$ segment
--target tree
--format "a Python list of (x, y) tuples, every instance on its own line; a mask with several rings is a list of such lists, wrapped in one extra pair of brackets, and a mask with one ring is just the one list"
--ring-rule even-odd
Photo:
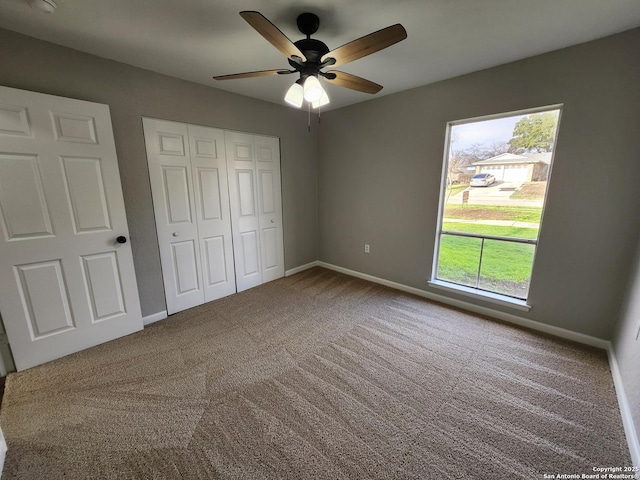
[(475, 144), (463, 151), (464, 155), (470, 159), (469, 164), (479, 161), (488, 159), (507, 152), (510, 144), (501, 142), (492, 142), (494, 143)]
[(457, 136), (453, 135), (450, 141), (449, 159), (447, 163), (447, 193), (445, 203), (448, 202), (452, 192), (454, 182), (456, 181), (458, 176), (463, 172), (465, 159), (463, 155), (461, 155), (461, 151), (455, 149), (455, 144), (458, 140)]
[(524, 117), (515, 124), (511, 139), (509, 142), (509, 152), (513, 153), (528, 152), (548, 152), (552, 150), (555, 135), (557, 120), (557, 112), (544, 112), (530, 115)]

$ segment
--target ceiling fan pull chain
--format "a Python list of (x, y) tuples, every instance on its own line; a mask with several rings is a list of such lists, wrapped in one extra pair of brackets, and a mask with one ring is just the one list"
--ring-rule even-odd
[(309, 134), (311, 132), (310, 117), (311, 107), (311, 103), (309, 102), (307, 102), (308, 108), (308, 130)]

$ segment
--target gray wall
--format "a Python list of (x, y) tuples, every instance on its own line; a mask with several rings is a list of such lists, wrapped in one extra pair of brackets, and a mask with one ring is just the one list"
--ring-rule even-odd
[[(529, 295), (530, 312), (523, 312), (485, 305), (547, 324), (606, 339), (610, 338), (620, 309), (640, 229), (640, 54), (640, 28), (621, 34), (325, 113), (319, 135), (319, 254), (322, 261), (429, 291), (427, 283), (432, 266), (446, 125), (448, 121), (560, 103), (564, 105), (552, 176)], [(371, 244), (371, 254), (363, 253), (363, 243)], [(482, 305), (482, 301), (456, 297)]]
[[(518, 314), (537, 321), (608, 339), (619, 315), (640, 228), (640, 160), (640, 142), (636, 141), (640, 125), (637, 109), (640, 104), (640, 28), (622, 34), (325, 113), (318, 137), (306, 133), (306, 116), (302, 112), (168, 77), (0, 29), (0, 85), (105, 103), (110, 105), (143, 311), (150, 315), (165, 308), (142, 129), (140, 117), (148, 116), (281, 137), (286, 269), (320, 260), (426, 290), (432, 263), (446, 121), (564, 102), (555, 163), (530, 292), (531, 312)], [(372, 254), (363, 254), (364, 242), (372, 245)]]
[(106, 104), (110, 107), (143, 315), (149, 315), (166, 309), (141, 118), (145, 116), (280, 137), (284, 224), (285, 268), (289, 269), (317, 259), (317, 132), (307, 133), (307, 119), (304, 112), (172, 78), (0, 29), (0, 85)]
[(640, 433), (640, 374), (640, 338), (639, 334), (640, 324), (640, 238), (639, 240), (634, 274), (628, 288), (622, 316), (613, 338), (613, 345), (616, 358), (622, 378), (627, 398), (637, 433)]

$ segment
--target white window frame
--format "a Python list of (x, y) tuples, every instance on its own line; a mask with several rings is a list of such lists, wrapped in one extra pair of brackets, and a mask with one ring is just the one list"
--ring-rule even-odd
[(546, 186), (537, 238), (533, 241), (522, 243), (533, 243), (535, 247), (532, 263), (531, 279), (533, 280), (540, 235), (542, 229), (547, 197), (555, 158), (555, 154), (563, 109), (563, 104), (554, 104), (544, 106), (481, 116), (447, 122), (445, 137), (445, 145), (443, 158), (436, 232), (435, 233), (435, 242), (431, 276), (428, 285), (443, 291), (486, 301), (491, 303), (509, 307), (519, 310), (527, 311), (532, 308), (528, 301), (529, 288), (526, 299), (522, 299), (490, 291), (438, 279), (437, 275), (439, 258), (440, 242), (444, 212), (446, 194), (448, 163), (451, 141), (451, 131), (454, 126), (520, 115), (527, 115), (554, 110), (559, 111), (550, 166), (549, 167), (547, 186)]

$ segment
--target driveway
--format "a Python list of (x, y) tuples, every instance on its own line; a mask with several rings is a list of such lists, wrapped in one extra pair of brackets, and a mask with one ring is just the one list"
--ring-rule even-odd
[[(468, 191), (468, 205), (494, 205), (531, 206), (540, 207), (544, 204), (542, 200), (511, 199), (511, 196), (522, 186), (522, 182), (501, 182), (499, 181), (487, 187), (470, 187), (465, 191)], [(450, 197), (448, 203), (453, 204), (462, 204), (464, 191)]]

